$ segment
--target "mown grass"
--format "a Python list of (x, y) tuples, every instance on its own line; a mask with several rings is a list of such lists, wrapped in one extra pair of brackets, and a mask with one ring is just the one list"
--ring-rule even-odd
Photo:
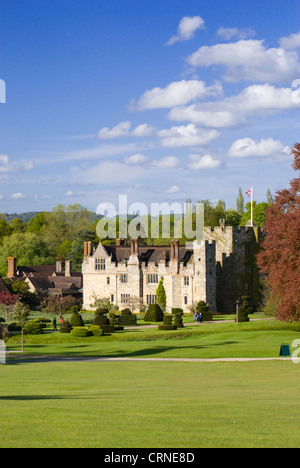
[(298, 367), (289, 361), (279, 362), (218, 363), (113, 362), (24, 363), (20, 362), (0, 367), (0, 408), (1, 414), (0, 437), (0, 448), (22, 448), (144, 448), (263, 447), (298, 447), (300, 442), (298, 414), (300, 409), (299, 391), (300, 375)]

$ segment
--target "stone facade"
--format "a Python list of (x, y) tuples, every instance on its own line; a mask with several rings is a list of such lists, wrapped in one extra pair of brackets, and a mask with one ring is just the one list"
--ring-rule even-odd
[(216, 287), (215, 242), (204, 241), (200, 243), (194, 242), (191, 248), (181, 247), (177, 241), (171, 242), (171, 246), (139, 246), (137, 240), (131, 240), (131, 247), (120, 245), (113, 247), (109, 247), (100, 243), (94, 253), (86, 254), (82, 265), (83, 281), (83, 308), (89, 310), (96, 298), (107, 298), (120, 309), (125, 308), (129, 298), (141, 298), (144, 304), (156, 303), (156, 292), (160, 279), (163, 277), (167, 300), (166, 310), (170, 313), (172, 308), (182, 308), (185, 312), (189, 312), (189, 306), (203, 299), (210, 306), (211, 310), (216, 311), (215, 293)]
[(105, 246), (101, 242), (93, 252), (90, 243), (85, 243), (84, 250), (84, 259), (82, 267), (83, 281), (83, 309), (90, 310), (96, 298), (106, 298), (121, 309), (126, 307), (128, 300), (134, 298), (141, 298), (144, 304), (154, 303), (156, 299), (156, 292), (160, 279), (163, 277), (167, 300), (166, 310), (170, 313), (172, 308), (181, 308), (186, 312), (190, 311), (189, 307), (203, 299), (213, 312), (234, 313), (236, 306), (236, 300), (247, 294), (253, 298), (255, 307), (258, 300), (258, 289), (259, 275), (255, 263), (255, 255), (258, 249), (260, 232), (257, 228), (238, 228), (228, 227), (224, 224), (219, 227), (204, 227), (204, 240), (200, 242), (195, 241), (190, 247), (180, 246), (178, 241), (172, 241), (169, 246), (139, 246), (137, 239), (132, 239), (130, 248), (119, 240), (116, 246)]

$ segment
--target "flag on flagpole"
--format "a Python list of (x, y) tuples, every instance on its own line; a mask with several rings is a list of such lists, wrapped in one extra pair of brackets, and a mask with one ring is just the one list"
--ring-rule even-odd
[(250, 197), (252, 193), (252, 187), (250, 190), (246, 191), (247, 196)]

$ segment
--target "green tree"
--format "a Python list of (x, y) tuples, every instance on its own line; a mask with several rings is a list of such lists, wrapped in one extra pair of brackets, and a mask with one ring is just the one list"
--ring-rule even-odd
[[(262, 227), (264, 224), (266, 220), (266, 214), (267, 208), (271, 205), (267, 205), (269, 204), (265, 202), (257, 203), (255, 200), (253, 203), (253, 221), (257, 226)], [(241, 226), (245, 226), (247, 223), (251, 218), (251, 204), (249, 201), (246, 205), (246, 210), (241, 220)]]
[(227, 224), (230, 226), (239, 226), (242, 218), (242, 215), (237, 212), (236, 210), (230, 209), (228, 211), (227, 209), (226, 216)]
[(163, 277), (162, 277), (159, 282), (159, 283), (158, 287), (156, 291), (157, 299), (157, 303), (161, 308), (164, 312), (166, 307), (166, 303), (167, 297), (166, 299), (166, 294), (163, 282), (164, 281)]
[(237, 212), (242, 216), (244, 213), (244, 199), (243, 192), (241, 187), (239, 187), (239, 191), (238, 196), (236, 200)]
[(11, 228), (13, 232), (20, 232), (22, 233), (26, 231), (27, 227), (26, 223), (19, 218), (14, 218), (14, 219), (10, 221), (10, 228)]

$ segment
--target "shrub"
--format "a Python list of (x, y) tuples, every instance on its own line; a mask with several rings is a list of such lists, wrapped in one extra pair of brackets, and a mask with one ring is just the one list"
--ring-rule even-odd
[(78, 337), (88, 337), (93, 335), (92, 331), (90, 331), (86, 329), (83, 327), (75, 327), (71, 330), (70, 334), (73, 336)]
[(127, 309), (123, 309), (121, 312), (121, 316), (131, 316), (132, 314), (130, 310), (131, 309), (125, 308)]
[(163, 311), (162, 310), (158, 304), (150, 304), (146, 313), (144, 317), (144, 321), (151, 322), (162, 322), (164, 317)]
[(73, 328), (74, 327), (80, 327), (84, 326), (84, 324), (83, 320), (81, 316), (78, 312), (74, 312), (71, 318), (70, 322)]
[(205, 321), (212, 321), (213, 319), (213, 314), (209, 309), (209, 308), (204, 301), (201, 301), (197, 304), (196, 309), (197, 311), (202, 314), (202, 320)]
[(182, 328), (184, 327), (182, 318), (182, 314), (177, 313), (176, 315), (175, 313), (174, 324), (177, 328)]
[(165, 314), (163, 318), (163, 324), (158, 326), (158, 329), (161, 330), (176, 330), (177, 328), (177, 326), (172, 324), (172, 320), (173, 318), (171, 314)]
[(177, 314), (182, 315), (183, 313), (183, 309), (179, 308), (172, 308), (171, 311), (172, 315), (179, 315)]
[(78, 306), (72, 306), (70, 309), (70, 313), (74, 314), (75, 313), (79, 313), (80, 309), (80, 307)]
[(104, 334), (104, 330), (100, 328), (100, 327), (96, 325), (91, 325), (93, 326), (89, 327), (88, 331), (92, 332), (93, 336), (102, 336)]
[(242, 299), (243, 303), (241, 304), (243, 305), (238, 307), (238, 322), (249, 322), (248, 314), (254, 313), (253, 312), (253, 308), (250, 307), (250, 305), (249, 296), (243, 296)]
[(62, 327), (60, 328), (60, 332), (63, 333), (70, 333), (72, 329), (72, 325), (68, 321), (64, 321)]
[(137, 317), (134, 315), (121, 315), (120, 317), (119, 315), (118, 322), (119, 326), (133, 326), (137, 325)]
[(30, 322), (23, 328), (24, 335), (36, 335), (43, 334), (43, 328), (41, 323), (38, 323)]

